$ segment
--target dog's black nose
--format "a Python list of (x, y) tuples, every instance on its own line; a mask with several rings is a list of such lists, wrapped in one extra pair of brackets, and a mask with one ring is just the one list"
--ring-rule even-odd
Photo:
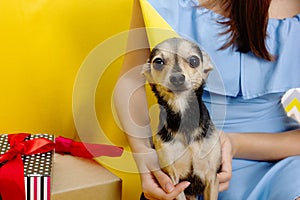
[(183, 74), (179, 73), (175, 73), (171, 75), (170, 78), (170, 82), (175, 86), (179, 86), (183, 84), (184, 84), (185, 80), (185, 76)]

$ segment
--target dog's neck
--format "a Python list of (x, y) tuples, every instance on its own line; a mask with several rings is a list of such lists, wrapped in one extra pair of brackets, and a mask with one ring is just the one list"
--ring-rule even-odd
[(161, 134), (162, 139), (166, 141), (170, 141), (177, 134), (184, 134), (187, 141), (189, 143), (193, 140), (199, 140), (206, 136), (209, 132), (210, 124), (210, 120), (208, 112), (202, 100), (203, 87), (201, 86), (196, 90), (190, 91), (185, 94), (174, 95), (172, 100), (167, 98), (159, 92), (155, 85), (151, 85), (153, 91), (157, 98), (158, 102), (160, 106), (160, 129), (158, 134)]

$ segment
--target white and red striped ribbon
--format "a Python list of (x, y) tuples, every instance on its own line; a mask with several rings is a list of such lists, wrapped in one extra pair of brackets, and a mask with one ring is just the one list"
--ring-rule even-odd
[(35, 176), (29, 176), (31, 177), (26, 177), (24, 178), (25, 182), (25, 188), (26, 196), (26, 200), (50, 200), (50, 181), (51, 177)]

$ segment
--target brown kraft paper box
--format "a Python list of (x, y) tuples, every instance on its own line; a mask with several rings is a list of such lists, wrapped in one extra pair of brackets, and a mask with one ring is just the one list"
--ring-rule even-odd
[(55, 154), (54, 158), (53, 173), (52, 177), (51, 200), (122, 200), (122, 183), (121, 179), (117, 177), (102, 166), (93, 160), (66, 155)]

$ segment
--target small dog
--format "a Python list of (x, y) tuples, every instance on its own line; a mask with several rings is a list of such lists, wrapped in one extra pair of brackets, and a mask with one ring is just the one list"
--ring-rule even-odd
[(157, 99), (160, 106), (159, 130), (153, 138), (153, 143), (158, 155), (160, 164), (164, 172), (169, 175), (175, 185), (183, 180), (191, 183), (180, 196), (175, 199), (180, 200), (186, 199), (191, 200), (196, 199), (198, 195), (203, 194), (205, 200), (216, 200), (218, 196), (218, 186), (217, 173), (221, 164), (221, 147), (218, 133), (211, 120), (208, 112), (202, 100), (203, 87), (208, 76), (209, 71), (213, 69), (210, 59), (207, 54), (203, 51), (194, 43), (184, 39), (178, 38), (172, 38), (166, 40), (159, 44), (151, 51), (149, 59), (143, 69), (143, 73), (152, 89)]

